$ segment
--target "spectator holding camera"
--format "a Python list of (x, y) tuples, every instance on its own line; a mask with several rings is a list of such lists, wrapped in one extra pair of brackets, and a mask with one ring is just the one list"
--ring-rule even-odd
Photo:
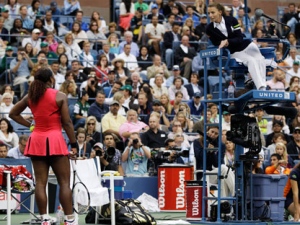
[[(225, 146), (222, 142), (220, 147), (218, 142), (219, 130), (219, 126), (210, 126), (206, 129), (207, 135), (206, 144), (204, 141), (204, 137), (201, 135), (199, 139), (195, 140), (189, 152), (193, 151), (196, 162), (196, 170), (203, 170), (203, 151), (207, 151), (206, 162), (206, 166), (207, 170), (213, 173), (218, 173), (218, 167), (220, 167), (222, 176), (227, 176), (227, 178), (221, 180), (221, 197), (235, 196), (235, 176), (232, 170), (224, 164)], [(218, 176), (214, 175), (209, 176), (210, 183), (214, 184), (218, 184)], [(218, 160), (218, 154), (221, 154), (221, 165), (219, 165)], [(219, 148), (219, 151), (208, 150), (212, 148)], [(197, 177), (198, 181), (201, 177), (198, 173)]]
[(148, 172), (147, 171), (147, 166), (148, 160), (151, 156), (151, 152), (149, 148), (142, 143), (139, 134), (139, 133), (135, 132), (130, 134), (129, 142), (122, 155), (122, 160), (123, 162), (127, 162), (126, 173), (124, 173), (128, 176), (133, 175), (143, 175)]
[(10, 71), (13, 75), (14, 74), (13, 86), (17, 86), (20, 85), (21, 96), (23, 96), (26, 94), (28, 87), (28, 82), (26, 77), (30, 75), (30, 68), (33, 68), (34, 64), (30, 58), (25, 52), (25, 50), (22, 46), (18, 48), (17, 57), (12, 60), (10, 64)]
[(103, 144), (99, 142), (98, 142), (93, 145), (91, 153), (90, 158), (95, 158), (97, 156), (101, 157), (100, 158), (104, 155)]
[(173, 150), (177, 148), (176, 144), (174, 139), (168, 138), (165, 142), (165, 148), (166, 150), (170, 150), (171, 151), (169, 157), (168, 155), (167, 163), (173, 163), (184, 164), (184, 162), (182, 158), (180, 157), (178, 157), (177, 152), (176, 150)]
[(82, 82), (81, 87), (80, 85), (80, 90), (85, 90), (88, 94), (90, 98), (96, 98), (97, 94), (98, 91), (102, 91), (104, 89), (100, 86), (98, 86), (98, 82), (95, 71), (91, 71), (86, 81)]
[(110, 133), (106, 133), (104, 137), (104, 144), (105, 146), (102, 152), (105, 153), (100, 156), (101, 170), (102, 171), (107, 170), (111, 170), (118, 171), (122, 177), (123, 175), (124, 177), (124, 172), (121, 163), (121, 154), (119, 150), (114, 147), (116, 147), (115, 136), (114, 134)]

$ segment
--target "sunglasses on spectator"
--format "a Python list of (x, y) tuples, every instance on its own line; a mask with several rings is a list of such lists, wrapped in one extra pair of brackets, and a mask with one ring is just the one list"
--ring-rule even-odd
[(95, 125), (95, 123), (89, 123), (86, 125)]

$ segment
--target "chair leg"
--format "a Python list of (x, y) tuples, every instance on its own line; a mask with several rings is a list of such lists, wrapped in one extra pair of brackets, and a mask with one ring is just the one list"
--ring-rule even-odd
[(11, 194), (11, 175), (10, 177), (11, 171), (5, 171), (6, 174), (7, 172), (7, 190), (8, 188), (7, 193), (7, 225), (11, 225), (11, 196), (10, 198)]

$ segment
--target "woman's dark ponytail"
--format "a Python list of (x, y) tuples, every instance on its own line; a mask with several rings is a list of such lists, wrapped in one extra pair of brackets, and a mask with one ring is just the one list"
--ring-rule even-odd
[(34, 81), (30, 84), (28, 96), (31, 103), (33, 104), (37, 104), (39, 100), (44, 94), (47, 88), (47, 82), (52, 80), (51, 79), (51, 78), (53, 75), (52, 71), (48, 68), (41, 68), (39, 69), (38, 69), (34, 76)]

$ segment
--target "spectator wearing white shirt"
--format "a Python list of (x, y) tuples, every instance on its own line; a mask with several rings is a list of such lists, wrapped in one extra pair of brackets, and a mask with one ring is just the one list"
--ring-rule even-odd
[(31, 43), (32, 47), (37, 50), (35, 51), (38, 52), (42, 49), (40, 49), (41, 39), (40, 40), (39, 36), (41, 32), (40, 30), (36, 28), (37, 29), (33, 29), (32, 32), (31, 37), (27, 38), (24, 38), (22, 42), (22, 47), (25, 47), (27, 43)]
[(289, 52), (289, 56), (285, 59), (285, 62), (291, 67), (293, 66), (293, 62), (296, 61), (296, 55), (298, 55), (297, 53), (297, 49), (295, 47), (291, 47)]
[(181, 92), (183, 93), (183, 100), (189, 100), (190, 98), (188, 94), (187, 90), (184, 86), (184, 82), (182, 78), (180, 77), (175, 77), (173, 81), (173, 86), (172, 84), (168, 90), (169, 94), (169, 96), (170, 100), (174, 100), (175, 98), (175, 94), (180, 91)]
[(165, 29), (163, 25), (158, 23), (158, 16), (154, 15), (156, 16), (153, 15), (152, 19), (152, 23), (147, 24), (145, 28), (145, 32), (149, 39), (148, 44), (153, 46), (154, 50), (155, 50), (156, 54), (160, 55), (160, 43), (163, 39), (163, 36), (165, 32)]
[(72, 28), (71, 32), (73, 36), (75, 43), (76, 41), (81, 48), (83, 44), (83, 42), (88, 40), (88, 37), (85, 31), (81, 28), (81, 24), (79, 22), (75, 21), (72, 26)]
[(20, 8), (20, 4), (15, 0), (8, 0), (6, 6), (5, 4), (5, 9), (6, 7), (9, 11), (10, 16), (11, 15), (13, 19), (18, 17)]
[(79, 60), (79, 55), (80, 55), (82, 51), (79, 46), (77, 42), (74, 41), (74, 38), (72, 34), (71, 33), (67, 33), (65, 36), (65, 41), (66, 45), (64, 45), (64, 46), (66, 50), (66, 55), (68, 56), (68, 60), (71, 61), (75, 60)]
[(25, 159), (29, 157), (24, 156), (24, 151), (29, 137), (26, 135), (22, 135), (20, 136), (19, 137), (19, 141), (18, 146), (15, 147), (10, 149), (7, 156), (15, 159)]
[(137, 57), (139, 56), (139, 49), (138, 45), (134, 42), (133, 41), (133, 33), (130, 31), (126, 31), (124, 34), (124, 41), (123, 41), (119, 44), (120, 50), (120, 54), (123, 53), (125, 44), (130, 44), (131, 46), (131, 54), (132, 54)]
[(7, 118), (5, 119), (11, 120), (9, 116), (8, 115), (11, 110), (13, 107), (14, 106), (13, 101), (13, 96), (11, 95), (12, 94), (7, 92), (2, 95), (2, 98), (0, 106), (0, 114), (2, 118)]
[(155, 84), (151, 85), (154, 93), (153, 92), (153, 96), (157, 99), (161, 99), (160, 98), (162, 94), (167, 94), (168, 96), (168, 90), (166, 86), (165, 87), (165, 83), (164, 76), (161, 74), (157, 74), (154, 79), (154, 83)]
[(231, 115), (228, 111), (224, 111), (223, 114), (222, 126), (222, 130), (226, 130), (229, 131), (231, 127)]
[(135, 56), (129, 52), (131, 52), (131, 45), (129, 44), (125, 44), (124, 48), (124, 52), (118, 55), (118, 58), (120, 58), (124, 60), (125, 64), (124, 66), (130, 70), (132, 72), (134, 71), (139, 67), (137, 61), (136, 56)]
[(291, 78), (291, 77), (296, 76), (300, 78), (300, 71), (299, 66), (300, 62), (298, 61), (294, 61), (293, 64), (292, 68), (287, 71), (286, 74), (286, 83), (289, 83)]
[(7, 29), (9, 32), (12, 29), (14, 20), (11, 17), (9, 13), (10, 9), (9, 11), (9, 8), (6, 6), (2, 8), (1, 16), (4, 18), (4, 23), (3, 27)]
[(30, 19), (34, 20), (38, 17), (42, 15), (44, 13), (41, 9), (41, 8), (40, 4), (41, 6), (40, 0), (33, 0), (30, 7), (28, 7), (27, 14), (28, 15)]
[(52, 63), (51, 67), (55, 80), (55, 89), (58, 90), (60, 89), (61, 84), (65, 81), (65, 77), (57, 71), (59, 71), (59, 63), (60, 62), (56, 61)]
[(90, 51), (91, 44), (87, 41), (84, 41), (83, 46), (83, 52), (79, 55), (81, 55), (82, 63), (83, 67), (87, 67), (89, 68), (93, 67), (94, 63), (95, 59), (96, 60), (92, 55)]
[(12, 125), (8, 119), (6, 118), (1, 118), (0, 121), (0, 141), (3, 141), (9, 149), (18, 145), (19, 139), (18, 135), (14, 132), (14, 129)]

